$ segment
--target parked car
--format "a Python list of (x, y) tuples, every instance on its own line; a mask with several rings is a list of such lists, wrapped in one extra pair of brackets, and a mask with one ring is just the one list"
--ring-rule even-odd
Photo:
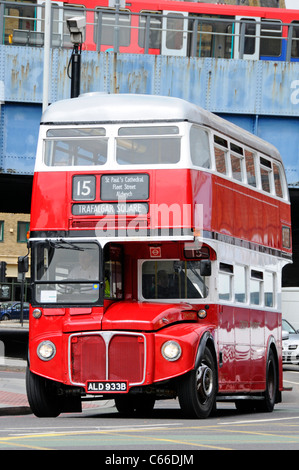
[(294, 328), (287, 320), (283, 319), (282, 322), (282, 328), (283, 332), (288, 332), (288, 339), (283, 339), (282, 344), (283, 342), (282, 359), (284, 364), (288, 363), (289, 364), (299, 364), (299, 330), (295, 330)]
[[(6, 302), (1, 304), (0, 311), (0, 319), (1, 321), (10, 320), (14, 319), (19, 320), (21, 319), (21, 303), (19, 302), (12, 302), (10, 303)], [(23, 320), (28, 320), (29, 318), (29, 303), (25, 302), (24, 301), (23, 312)]]

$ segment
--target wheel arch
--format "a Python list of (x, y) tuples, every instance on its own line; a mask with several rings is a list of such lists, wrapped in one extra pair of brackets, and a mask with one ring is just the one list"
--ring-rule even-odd
[(212, 355), (215, 362), (216, 369), (216, 373), (217, 389), (218, 391), (218, 365), (216, 349), (215, 345), (214, 338), (210, 331), (205, 331), (200, 339), (200, 341), (198, 347), (194, 365), (194, 369), (196, 369), (199, 365), (201, 361), (206, 347), (209, 349)]

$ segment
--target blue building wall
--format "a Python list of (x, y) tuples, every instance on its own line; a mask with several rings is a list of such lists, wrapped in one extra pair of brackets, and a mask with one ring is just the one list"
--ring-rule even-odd
[[(88, 52), (82, 52), (81, 92), (100, 91), (114, 93), (141, 93), (176, 96), (186, 99), (222, 116), (274, 144), (280, 151), (286, 167), (288, 182), (291, 187), (296, 187), (299, 183), (299, 63), (194, 58)], [(0, 90), (1, 114), (0, 145), (0, 173), (24, 175), (33, 175), (35, 153), (43, 96), (43, 49), (0, 45)], [(54, 48), (51, 52), (51, 74), (49, 96), (49, 103), (70, 97), (70, 80), (66, 74), (71, 51)]]

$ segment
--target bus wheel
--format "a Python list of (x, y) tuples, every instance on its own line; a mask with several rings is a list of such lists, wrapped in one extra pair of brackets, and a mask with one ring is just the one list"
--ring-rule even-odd
[(259, 411), (272, 412), (274, 408), (276, 401), (277, 386), (278, 382), (278, 377), (276, 363), (274, 354), (271, 348), (267, 359), (266, 380), (266, 389), (264, 393), (264, 400), (258, 403), (258, 407)]
[(197, 369), (190, 372), (183, 377), (179, 385), (178, 393), (179, 401), (182, 410), (185, 415), (192, 418), (207, 418), (216, 407), (216, 366), (210, 350), (206, 348), (200, 364)]
[(136, 401), (136, 411), (139, 416), (144, 417), (150, 416), (152, 414), (155, 403), (155, 396), (148, 395), (143, 395), (139, 397), (138, 397)]
[(133, 397), (130, 395), (123, 395), (115, 398), (115, 405), (118, 412), (125, 415), (131, 415), (134, 411), (135, 408), (134, 403)]
[(58, 397), (55, 391), (53, 386), (53, 382), (49, 380), (37, 375), (33, 373), (27, 367), (26, 376), (26, 384), (27, 396), (30, 407), (33, 413), (38, 417), (57, 417), (61, 411)]

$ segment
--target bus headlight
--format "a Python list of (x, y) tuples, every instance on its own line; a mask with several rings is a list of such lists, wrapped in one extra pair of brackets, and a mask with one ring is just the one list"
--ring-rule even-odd
[(35, 319), (39, 319), (41, 317), (42, 313), (40, 309), (35, 308), (32, 313), (32, 314)]
[(37, 348), (37, 354), (40, 359), (44, 361), (48, 361), (52, 359), (55, 356), (56, 352), (56, 348), (54, 344), (50, 341), (47, 340), (40, 343)]
[(162, 345), (161, 352), (164, 358), (169, 361), (174, 361), (178, 360), (181, 355), (182, 351), (180, 345), (175, 341), (171, 340), (166, 342)]

